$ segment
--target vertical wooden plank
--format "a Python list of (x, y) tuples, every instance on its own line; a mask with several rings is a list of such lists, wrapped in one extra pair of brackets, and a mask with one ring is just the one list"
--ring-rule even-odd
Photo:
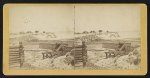
[(23, 65), (24, 59), (24, 55), (23, 46), (22, 42), (19, 42), (19, 51), (20, 63), (20, 67), (24, 66)]

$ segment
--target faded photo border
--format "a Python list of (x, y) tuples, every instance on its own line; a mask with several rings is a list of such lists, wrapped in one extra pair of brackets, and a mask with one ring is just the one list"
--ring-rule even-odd
[[(144, 4), (5, 4), (3, 7), (3, 73), (6, 75), (146, 75), (147, 73), (147, 6)], [(13, 6), (64, 6), (62, 5), (69, 6), (75, 6), (73, 5), (82, 6), (84, 5), (89, 6), (119, 6), (139, 6), (140, 8), (140, 18), (141, 34), (141, 69), (137, 70), (17, 70), (9, 69), (9, 9)]]

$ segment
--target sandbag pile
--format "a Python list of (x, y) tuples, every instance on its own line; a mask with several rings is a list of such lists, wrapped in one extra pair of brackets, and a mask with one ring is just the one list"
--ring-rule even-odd
[(66, 56), (61, 56), (56, 58), (55, 58), (53, 62), (53, 65), (54, 69), (73, 69), (73, 66), (66, 61)]
[(88, 62), (89, 62), (95, 65), (96, 66), (98, 66), (103, 69), (137, 69), (139, 68), (139, 64), (141, 59), (140, 51), (140, 47), (137, 48), (131, 52), (127, 55), (119, 56), (114, 57), (116, 58), (106, 58), (108, 59), (100, 57), (103, 56), (101, 55), (105, 56), (104, 52), (95, 52), (97, 53), (90, 51), (88, 51)]
[(121, 69), (137, 69), (139, 67), (137, 65), (131, 64), (129, 59), (129, 55), (124, 55), (126, 56), (122, 56), (117, 59), (116, 63), (118, 68)]
[(73, 67), (70, 63), (69, 64), (67, 59), (66, 61), (66, 56), (59, 56), (61, 57), (53, 58), (49, 58), (41, 60), (36, 61), (31, 63), (32, 66), (39, 69), (63, 69), (61, 70), (66, 69), (73, 69)]
[[(99, 69), (97, 68), (104, 69), (138, 69), (139, 67), (141, 57), (140, 52), (140, 48), (137, 48), (131, 52), (127, 55), (119, 56), (117, 56), (113, 58), (105, 58), (104, 59), (105, 55), (104, 51), (98, 52), (92, 51), (88, 51), (87, 54), (87, 61), (88, 63), (86, 64), (92, 64), (88, 66), (94, 66), (89, 69), (93, 69), (94, 68)], [(74, 59), (68, 52), (66, 55), (52, 58), (48, 58), (43, 60), (38, 60), (34, 62), (30, 60), (30, 62), (33, 67), (44, 69), (59, 69), (63, 70), (70, 69), (74, 69), (74, 68), (71, 64), (72, 60), (74, 60)], [(30, 58), (26, 59), (27, 60), (28, 60), (32, 58), (32, 57), (27, 56)]]
[(141, 59), (140, 47), (136, 48), (131, 52), (127, 55), (126, 55), (119, 57), (116, 61), (117, 67), (121, 69), (138, 69), (139, 67), (139, 66)]
[(34, 67), (44, 69), (53, 69), (52, 64), (52, 59), (48, 58), (46, 59), (37, 61), (32, 63), (31, 65)]
[(89, 62), (95, 65), (95, 66), (99, 66), (99, 68), (106, 69), (110, 69), (114, 68), (115, 64), (114, 61), (115, 63), (115, 58), (110, 58), (106, 59), (103, 57), (106, 57), (105, 52), (104, 54), (105, 51), (98, 52), (88, 51), (88, 62)]
[(106, 56), (104, 52), (101, 51), (101, 52), (88, 51), (87, 54), (87, 58), (88, 62), (93, 63), (94, 63), (104, 58), (106, 57), (104, 56)]
[(110, 58), (106, 59), (102, 59), (96, 62), (95, 65), (100, 67), (104, 69), (113, 69), (115, 66), (115, 59), (113, 58)]
[(87, 54), (87, 60), (91, 63), (96, 63), (94, 62), (98, 61), (98, 59), (96, 55), (97, 54), (91, 51), (88, 51)]

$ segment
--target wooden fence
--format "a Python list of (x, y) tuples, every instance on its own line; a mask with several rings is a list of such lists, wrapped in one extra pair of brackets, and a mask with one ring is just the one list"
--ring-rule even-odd
[(19, 46), (10, 46), (9, 49), (9, 64), (11, 68), (18, 67), (22, 67), (23, 66), (24, 58), (24, 52), (22, 43), (20, 41)]

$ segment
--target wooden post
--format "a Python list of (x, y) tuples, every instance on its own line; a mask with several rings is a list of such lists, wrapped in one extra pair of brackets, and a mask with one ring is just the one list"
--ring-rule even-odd
[(108, 54), (109, 53), (105, 52), (106, 56), (106, 58), (108, 58)]
[(45, 53), (42, 53), (43, 57), (44, 60), (45, 58)]
[(87, 66), (86, 65), (87, 59), (87, 52), (85, 42), (83, 40), (82, 45), (82, 55), (83, 63), (83, 67)]
[(24, 66), (23, 65), (24, 59), (24, 53), (23, 46), (22, 42), (19, 42), (19, 51), (20, 63), (20, 67)]

